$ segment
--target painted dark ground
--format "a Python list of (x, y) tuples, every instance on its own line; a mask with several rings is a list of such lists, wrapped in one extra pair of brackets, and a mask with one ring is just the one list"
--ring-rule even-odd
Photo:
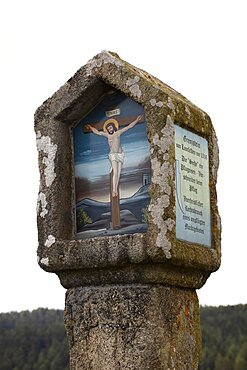
[(125, 159), (120, 178), (120, 203), (121, 229), (114, 231), (110, 229), (110, 221), (111, 217), (110, 213), (109, 178), (110, 163), (108, 158), (109, 152), (109, 146), (106, 138), (90, 133), (84, 133), (83, 129), (84, 125), (107, 120), (106, 112), (119, 107), (121, 114), (113, 117), (117, 120), (122, 117), (135, 117), (144, 113), (143, 107), (138, 104), (119, 92), (106, 95), (90, 113), (82, 119), (80, 123), (73, 129), (75, 177), (76, 203), (76, 209), (77, 217), (83, 218), (83, 222), (77, 222), (77, 238), (126, 233), (146, 232), (145, 212), (149, 203), (148, 185), (147, 186), (151, 173), (151, 169), (149, 155), (149, 145), (146, 132), (146, 122), (139, 123), (121, 136), (121, 145), (125, 153)]

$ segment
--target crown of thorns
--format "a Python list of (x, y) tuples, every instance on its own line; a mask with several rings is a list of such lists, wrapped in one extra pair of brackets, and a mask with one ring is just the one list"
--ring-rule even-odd
[(109, 119), (107, 120), (106, 120), (103, 126), (103, 131), (106, 132), (107, 132), (107, 126), (111, 124), (112, 125), (114, 125), (117, 130), (119, 128), (119, 124), (117, 120), (115, 119)]

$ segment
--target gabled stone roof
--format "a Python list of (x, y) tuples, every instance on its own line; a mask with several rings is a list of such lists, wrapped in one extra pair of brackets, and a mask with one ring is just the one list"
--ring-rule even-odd
[[(107, 51), (102, 51), (93, 58), (85, 65), (78, 70), (73, 77), (68, 80), (60, 89), (47, 100), (43, 104), (36, 112), (35, 117), (39, 119), (43, 115), (66, 117), (67, 121), (76, 117), (76, 106), (84, 103), (83, 98), (83, 92), (88, 94), (93, 87), (95, 96), (97, 90), (100, 94), (105, 87), (102, 83), (103, 82), (121, 91), (131, 98), (144, 106), (150, 105), (152, 107), (167, 107), (171, 115), (174, 110), (179, 110), (179, 102), (185, 108), (185, 112), (189, 117), (191, 110), (196, 111), (205, 116), (206, 114), (175, 90), (159, 80), (159, 79), (121, 59), (117, 54)], [(72, 117), (70, 115), (72, 109), (73, 111)]]
[[(156, 78), (124, 61), (115, 53), (103, 51), (81, 68), (54, 94), (39, 107), (35, 114), (35, 129), (37, 136), (37, 147), (39, 152), (40, 188), (38, 199), (38, 223), (39, 237), (38, 260), (41, 267), (47, 271), (56, 272), (59, 276), (63, 285), (67, 287), (92, 283), (115, 283), (119, 281), (127, 283), (158, 283), (197, 288), (202, 286), (212, 271), (216, 270), (220, 264), (220, 219), (217, 207), (216, 187), (218, 163), (218, 152), (217, 139), (209, 116), (194, 105), (179, 93)], [(74, 234), (73, 193), (73, 181), (71, 129), (97, 104), (100, 98), (114, 87), (143, 106), (147, 124), (147, 134), (150, 145), (150, 157), (152, 169), (152, 177), (149, 189), (150, 199), (147, 233), (80, 240), (75, 240)], [(208, 142), (210, 202), (212, 221), (212, 248), (208, 248), (176, 239), (176, 221), (175, 194), (176, 188), (174, 123), (205, 138)]]

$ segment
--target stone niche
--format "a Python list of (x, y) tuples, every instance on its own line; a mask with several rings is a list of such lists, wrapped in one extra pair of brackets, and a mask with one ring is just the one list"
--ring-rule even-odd
[[(64, 288), (80, 286), (107, 284), (156, 283), (188, 288), (199, 288), (205, 283), (211, 272), (216, 271), (220, 265), (220, 240), (221, 226), (217, 207), (216, 186), (218, 163), (218, 152), (217, 139), (209, 116), (180, 94), (151, 75), (133, 66), (119, 58), (115, 53), (105, 51), (97, 55), (84, 66), (51, 97), (38, 108), (35, 114), (35, 127), (39, 157), (40, 183), (37, 212), (39, 237), (38, 258), (39, 265), (46, 271), (57, 273)], [(77, 222), (79, 198), (76, 182), (76, 129), (82, 125), (78, 132), (82, 135), (83, 127), (93, 122), (102, 133), (104, 123), (108, 120), (117, 120), (120, 129), (132, 122), (141, 114), (140, 122), (144, 123), (150, 170), (140, 172), (149, 202), (144, 204), (145, 216), (134, 229), (123, 224), (122, 220), (127, 211), (122, 209), (121, 197), (127, 198), (132, 195), (117, 195), (117, 203), (120, 208), (120, 224), (112, 225), (112, 208), (103, 212), (109, 224), (98, 228), (96, 233), (86, 233), (82, 235)], [(92, 119), (92, 114), (108, 96), (121, 96), (136, 108), (134, 113), (119, 107), (118, 103), (110, 104), (104, 109), (105, 115)], [(88, 163), (83, 175), (84, 179), (91, 176), (87, 170), (93, 164), (93, 159)], [(86, 214), (93, 227), (86, 225), (89, 231), (94, 227), (94, 220)], [(94, 141), (91, 148), (84, 147), (88, 155), (95, 146)], [(85, 128), (83, 135), (95, 136)], [(124, 171), (120, 176), (120, 188), (124, 177)], [(81, 199), (88, 198), (85, 192)], [(106, 148), (104, 156), (108, 156), (106, 143)]]

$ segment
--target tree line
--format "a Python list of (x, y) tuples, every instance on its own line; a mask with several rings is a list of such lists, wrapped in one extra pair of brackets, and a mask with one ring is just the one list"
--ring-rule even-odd
[(200, 370), (247, 370), (247, 305), (238, 305), (234, 306), (206, 307), (201, 308), (202, 349), (203, 347)]
[[(0, 314), (0, 370), (69, 370), (68, 344), (63, 321), (63, 311), (40, 308), (31, 312), (25, 311), (19, 313), (15, 312)], [(203, 344), (202, 358), (199, 369), (204, 370), (247, 370), (247, 305), (236, 305), (238, 306), (204, 307), (201, 310), (202, 346)]]
[(19, 313), (15, 312), (0, 314), (0, 370), (69, 370), (68, 363), (68, 344), (63, 322), (63, 311), (59, 310), (51, 310), (40, 308), (31, 312), (25, 311)]

